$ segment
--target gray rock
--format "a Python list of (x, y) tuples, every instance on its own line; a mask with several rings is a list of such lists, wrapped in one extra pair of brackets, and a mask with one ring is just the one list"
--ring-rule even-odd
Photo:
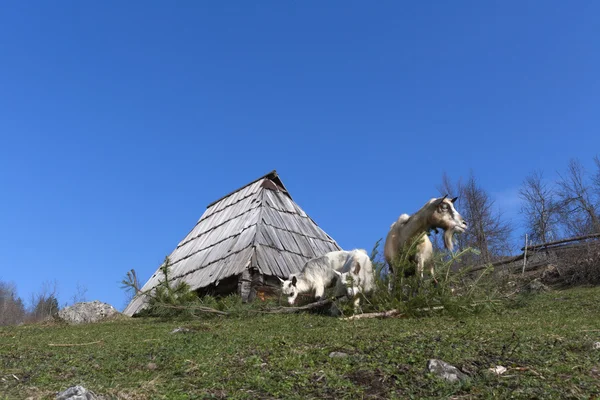
[(538, 293), (550, 290), (547, 286), (542, 283), (540, 279), (536, 278), (527, 284), (525, 288), (525, 291), (532, 293)]
[(156, 363), (151, 362), (149, 363), (148, 363), (146, 367), (148, 368), (146, 369), (152, 370), (156, 370), (158, 367)]
[(90, 323), (97, 322), (120, 314), (116, 309), (109, 304), (97, 301), (77, 303), (71, 306), (61, 309), (58, 314), (59, 318), (71, 324)]
[(456, 367), (441, 360), (434, 359), (430, 359), (427, 363), (427, 371), (432, 373), (442, 378), (451, 382), (461, 381), (469, 378), (468, 376), (462, 372)]
[(596, 350), (600, 349), (600, 342), (594, 342), (592, 346), (593, 349)]
[(348, 356), (348, 354), (343, 352), (339, 352), (333, 351), (335, 352), (331, 352), (329, 355), (330, 358), (343, 358)]
[(541, 278), (542, 281), (550, 281), (552, 280), (560, 277), (560, 272), (556, 266), (552, 264), (551, 264), (546, 267), (542, 273)]
[(94, 393), (79, 385), (68, 388), (62, 392), (57, 395), (56, 400), (100, 400), (101, 398)]

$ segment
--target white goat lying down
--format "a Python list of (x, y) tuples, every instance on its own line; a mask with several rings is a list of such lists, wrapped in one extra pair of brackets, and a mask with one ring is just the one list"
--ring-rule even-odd
[(365, 250), (360, 249), (356, 249), (351, 251), (334, 251), (308, 261), (299, 274), (293, 274), (286, 280), (279, 279), (282, 283), (282, 293), (288, 296), (288, 304), (293, 305), (298, 295), (298, 294), (308, 292), (313, 290), (317, 299), (322, 299), (326, 288), (333, 286), (338, 280), (338, 276), (336, 273), (342, 274), (346, 273), (345, 280), (350, 273), (355, 282), (349, 289), (343, 284), (336, 285), (336, 296), (343, 296), (351, 291), (353, 295), (359, 291), (366, 292), (373, 290), (373, 268), (370, 259)]

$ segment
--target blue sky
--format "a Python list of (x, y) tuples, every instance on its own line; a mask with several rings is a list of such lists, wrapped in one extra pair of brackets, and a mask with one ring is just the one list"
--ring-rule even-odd
[(552, 180), (573, 156), (592, 170), (592, 158), (600, 152), (600, 31), (598, 2), (529, 1), (481, 2), (232, 1), (226, 2), (177, 1), (29, 2), (4, 2), (0, 16), (0, 227), (1, 280), (14, 282), (25, 299), (49, 280), (58, 282), (60, 304), (70, 301), (78, 284), (87, 288), (87, 300), (100, 299), (122, 309), (126, 300), (118, 282), (133, 267), (144, 282), (195, 223), (210, 202), (276, 168), (296, 202), (344, 248), (371, 248), (401, 212), (412, 213), (434, 195), (444, 170), (455, 180), (472, 171), (508, 217), (518, 221), (517, 189), (527, 173), (540, 168)]

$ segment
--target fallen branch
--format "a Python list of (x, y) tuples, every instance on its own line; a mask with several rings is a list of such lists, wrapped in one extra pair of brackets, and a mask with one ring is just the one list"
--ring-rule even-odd
[(326, 299), (298, 307), (280, 307), (258, 312), (267, 313), (279, 314), (280, 313), (295, 313), (310, 310), (321, 308), (328, 305), (332, 303), (332, 299)]
[[(432, 311), (444, 309), (444, 306), (435, 306), (431, 307), (425, 308), (419, 308), (415, 310), (419, 311)], [(476, 303), (475, 303), (470, 306), (472, 306), (476, 305)]]
[(201, 306), (179, 306), (173, 305), (161, 304), (158, 306), (165, 308), (175, 309), (199, 311), (209, 313), (214, 313), (220, 315), (225, 315), (223, 316), (230, 315), (226, 312), (214, 309), (209, 307)]
[(385, 318), (401, 316), (404, 315), (400, 313), (399, 310), (388, 310), (388, 311), (372, 313), (359, 314), (348, 317), (340, 318), (342, 320), (353, 320), (360, 319), (381, 318)]
[(84, 346), (102, 343), (103, 341), (104, 340), (100, 340), (98, 341), (85, 343), (73, 344), (55, 344), (51, 343), (47, 345), (49, 346), (56, 347), (69, 347), (80, 346)]

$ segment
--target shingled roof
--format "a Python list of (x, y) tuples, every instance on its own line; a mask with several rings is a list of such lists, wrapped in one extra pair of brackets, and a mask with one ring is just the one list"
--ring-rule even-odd
[[(183, 280), (194, 290), (209, 286), (229, 277), (241, 274), (245, 269), (252, 268), (265, 275), (287, 278), (290, 274), (299, 272), (306, 261), (329, 252), (341, 249), (336, 242), (317, 225), (293, 200), (275, 170), (208, 205), (206, 210), (193, 228), (169, 256), (171, 264), (171, 277), (175, 280)], [(144, 296), (136, 296), (124, 310), (125, 315), (133, 315), (144, 306)], [(157, 285), (162, 276), (158, 269), (143, 287), (142, 292), (149, 291)]]

